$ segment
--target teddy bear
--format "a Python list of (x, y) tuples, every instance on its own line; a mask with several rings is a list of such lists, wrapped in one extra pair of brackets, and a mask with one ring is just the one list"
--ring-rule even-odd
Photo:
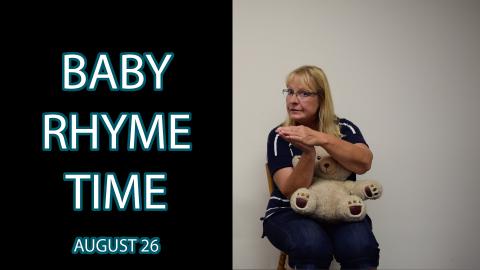
[[(311, 216), (320, 220), (333, 223), (343, 221), (349, 222), (362, 220), (366, 214), (366, 207), (363, 201), (368, 199), (373, 200), (380, 198), (384, 189), (379, 182), (372, 180), (360, 180), (354, 181), (346, 180), (348, 176), (352, 173), (338, 163), (320, 146), (315, 146), (316, 156), (312, 185), (308, 188), (299, 188), (291, 195), (290, 204), (293, 210), (298, 213)], [(299, 162), (300, 156), (294, 156), (292, 162), (294, 167)]]

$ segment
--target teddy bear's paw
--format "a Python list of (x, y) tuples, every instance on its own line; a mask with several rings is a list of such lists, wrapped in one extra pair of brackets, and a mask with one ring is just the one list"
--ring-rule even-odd
[(356, 216), (360, 215), (363, 211), (363, 207), (364, 207), (363, 203), (361, 200), (357, 200), (353, 199), (354, 200), (349, 200), (348, 203), (349, 207), (348, 205), (349, 211), (351, 216)]
[(291, 195), (290, 201), (291, 207), (297, 212), (305, 214), (313, 212), (315, 208), (316, 198), (308, 189), (304, 188), (300, 188)]
[(380, 185), (374, 183), (370, 183), (364, 187), (364, 193), (366, 198), (373, 200), (377, 199), (381, 196), (382, 192), (382, 189)]
[(356, 196), (350, 196), (339, 205), (341, 214), (347, 221), (356, 221), (360, 220), (364, 218), (366, 214), (366, 209), (365, 205), (363, 201), (360, 197)]

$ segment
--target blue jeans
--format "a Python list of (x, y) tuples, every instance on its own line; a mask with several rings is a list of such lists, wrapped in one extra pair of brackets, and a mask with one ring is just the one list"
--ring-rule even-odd
[(264, 234), (274, 246), (287, 254), (290, 267), (297, 269), (328, 269), (331, 263), (333, 256), (341, 265), (343, 269), (366, 269), (378, 266), (379, 258), (379, 251), (378, 244), (372, 231), (372, 225), (371, 220), (367, 215), (365, 219), (359, 222), (330, 224), (321, 222), (296, 213), (290, 209), (274, 214), (266, 219), (263, 224)]

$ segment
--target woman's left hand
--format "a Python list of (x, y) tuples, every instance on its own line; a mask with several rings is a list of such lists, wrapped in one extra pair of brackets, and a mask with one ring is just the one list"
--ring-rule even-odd
[(299, 126), (293, 126), (281, 127), (277, 128), (276, 132), (284, 139), (294, 144), (297, 143), (313, 146), (318, 145), (322, 145), (321, 137), (322, 133), (305, 126), (301, 125)]

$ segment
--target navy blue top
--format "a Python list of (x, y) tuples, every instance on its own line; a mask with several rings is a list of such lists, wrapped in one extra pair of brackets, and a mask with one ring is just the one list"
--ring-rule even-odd
[[(290, 143), (281, 138), (275, 131), (279, 127), (276, 127), (269, 133), (267, 147), (267, 154), (268, 166), (271, 173), (272, 177), (277, 170), (287, 167), (293, 167), (292, 162), (293, 156), (302, 154), (301, 151)], [(289, 200), (283, 195), (274, 182), (272, 194), (269, 200), (264, 218), (265, 219), (280, 211), (291, 209)], [(342, 139), (351, 143), (363, 143), (367, 145), (358, 127), (348, 120), (339, 117), (339, 124), (341, 136)], [(348, 178), (350, 180), (356, 181), (356, 174), (352, 173)]]

